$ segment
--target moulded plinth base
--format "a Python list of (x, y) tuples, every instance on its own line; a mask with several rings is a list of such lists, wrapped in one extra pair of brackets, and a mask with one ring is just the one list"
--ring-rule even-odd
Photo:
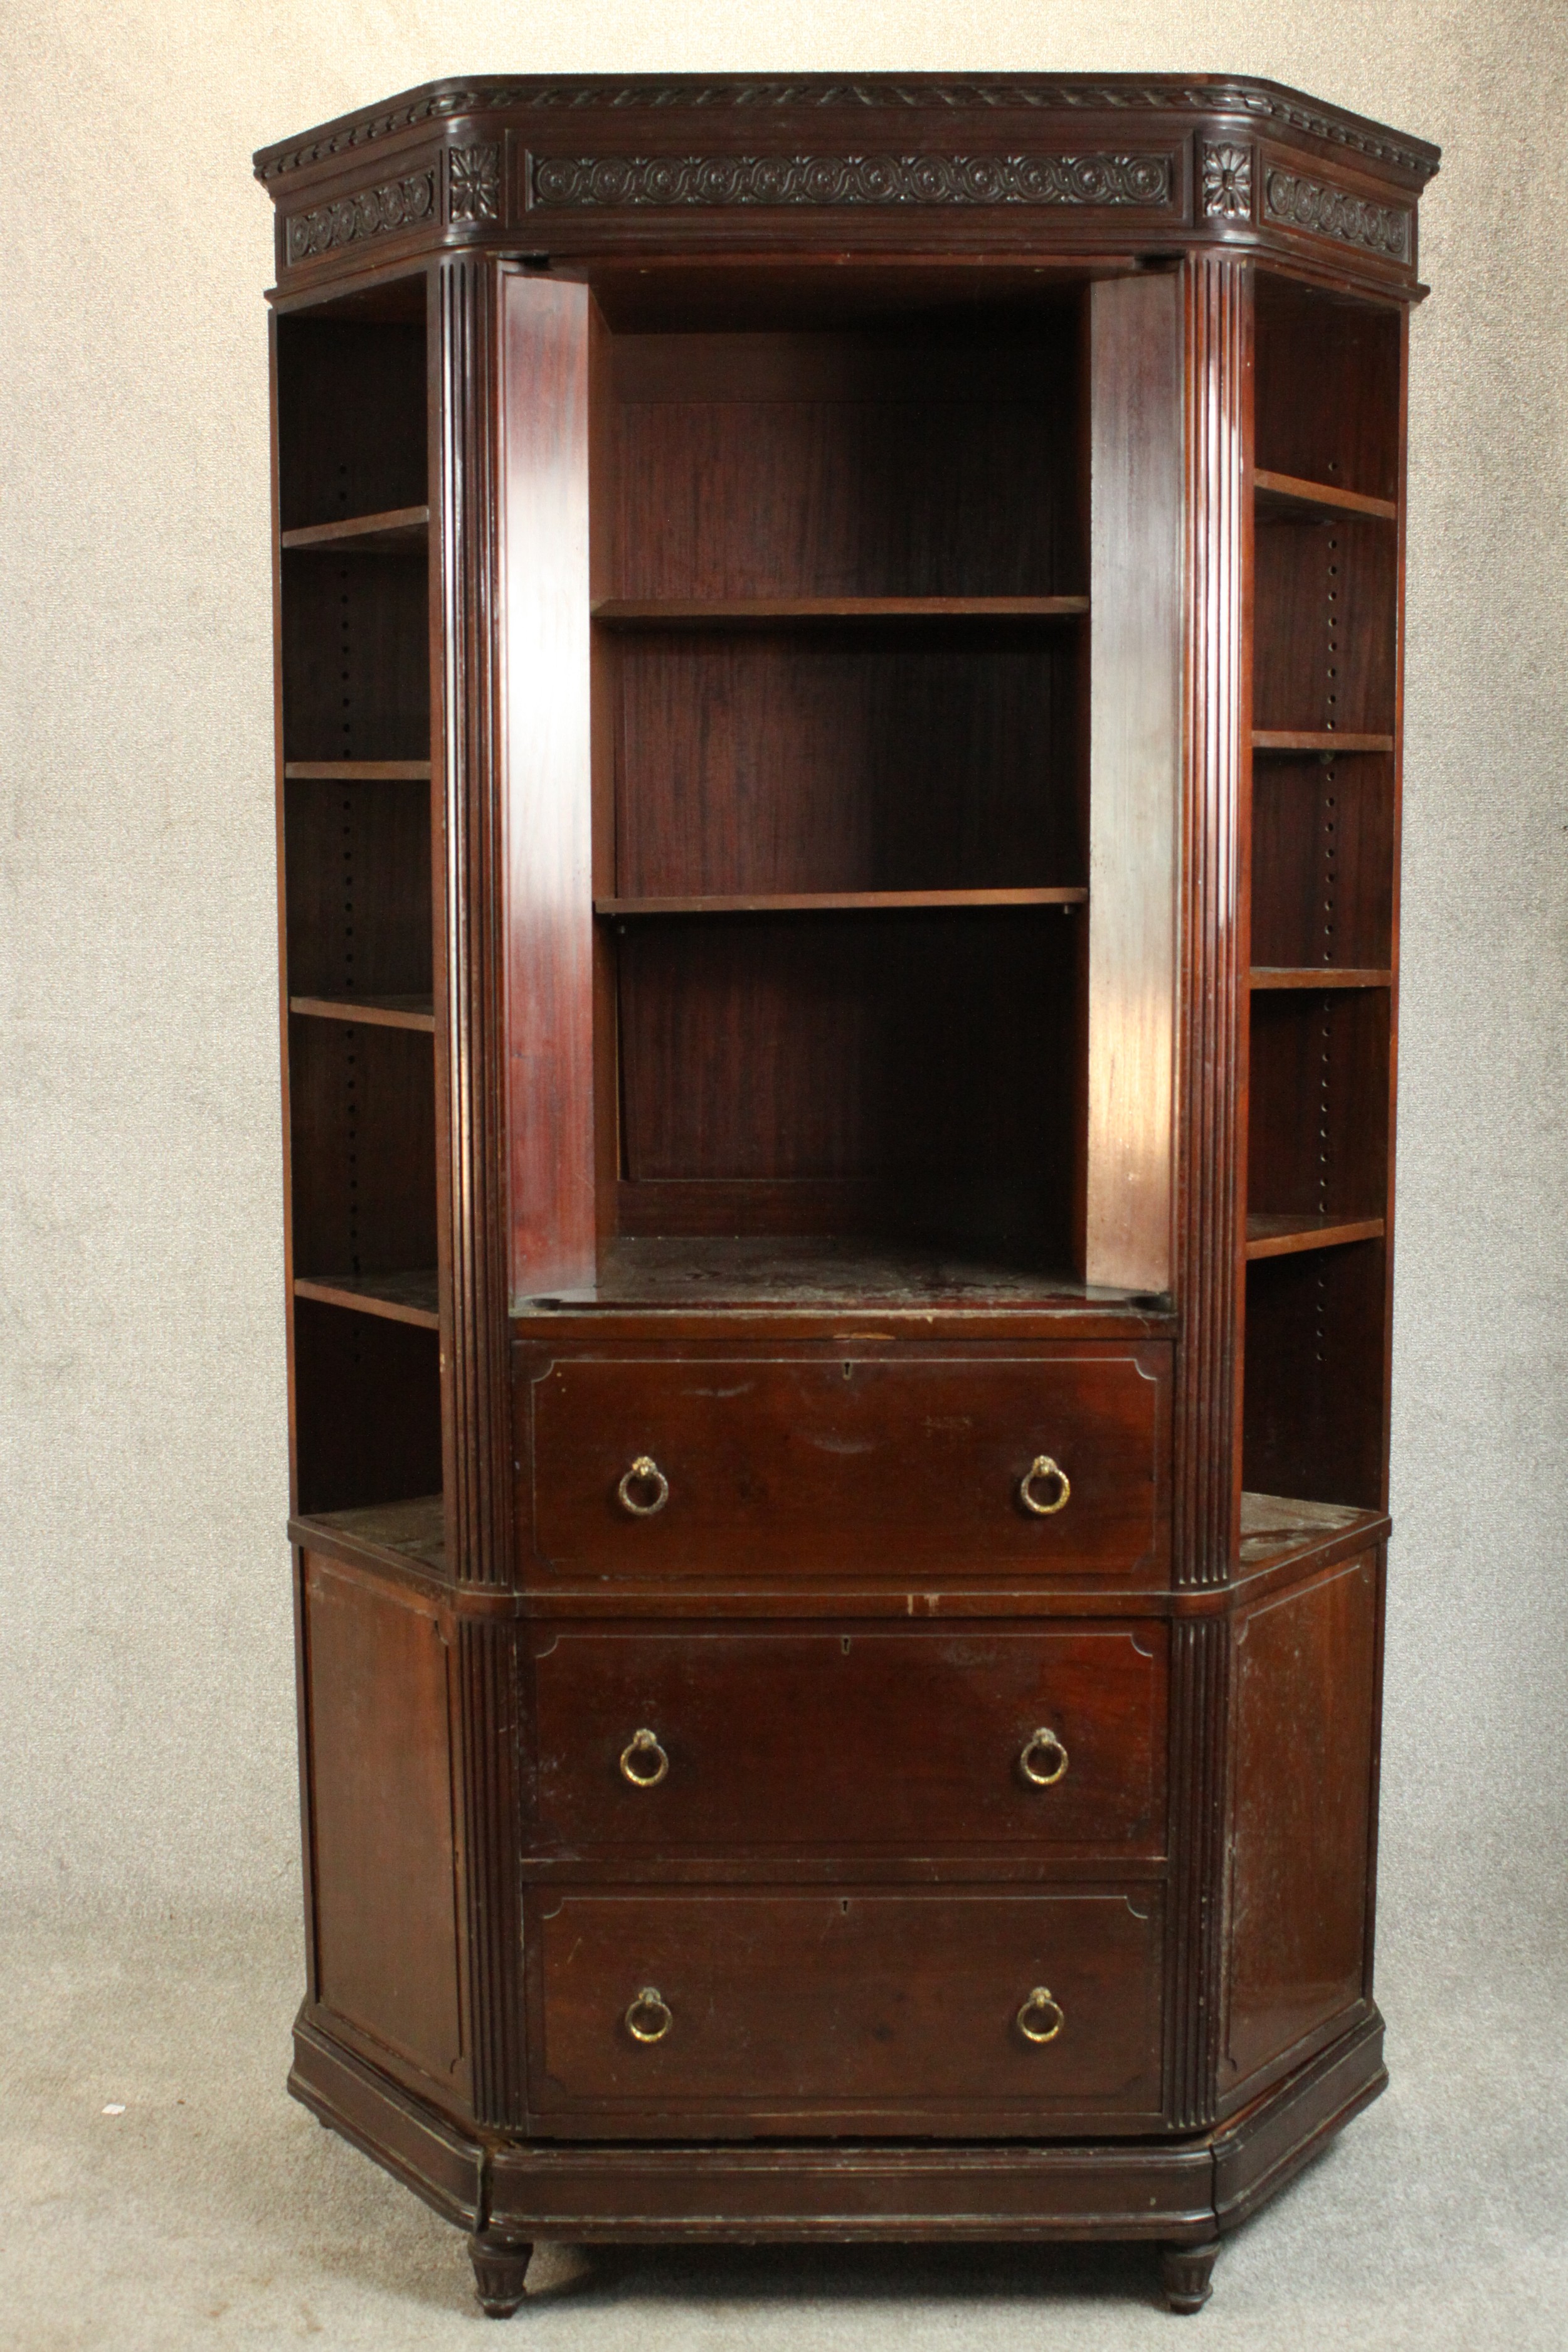
[(1207, 2300), (1218, 2241), (1265, 2201), (1385, 2085), (1382, 2019), (1375, 2013), (1223, 2126), (1163, 2140), (1038, 2143), (829, 2142), (581, 2144), (490, 2137), (486, 2146), (300, 2019), (289, 2088), (305, 2105), (469, 2234), (479, 2298), (486, 2313), (503, 2317), (521, 2305), (529, 2252), (537, 2239), (582, 2243), (702, 2239), (741, 2241), (1154, 2241), (1161, 2249), (1161, 2281), (1171, 2310), (1194, 2314)]

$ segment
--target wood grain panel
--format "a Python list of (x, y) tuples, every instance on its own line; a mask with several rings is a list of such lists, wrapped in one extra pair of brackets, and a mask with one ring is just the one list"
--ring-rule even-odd
[(1394, 796), (1392, 760), (1374, 756), (1337, 759), (1331, 757), (1270, 759), (1255, 761), (1252, 803), (1251, 934), (1253, 963), (1265, 966), (1343, 965), (1388, 968), (1392, 954)]
[(437, 1259), (436, 1120), (433, 1065), (429, 1041), (420, 1034), (376, 1024), (337, 1024), (293, 1015), (289, 1023), (293, 1239), (295, 1273), (363, 1276), (429, 1267)]
[(1254, 633), (1254, 712), (1259, 729), (1283, 734), (1313, 730), (1378, 735), (1394, 727), (1397, 538), (1394, 526), (1384, 521), (1260, 520), (1255, 537)]
[[(844, 1360), (561, 1360), (533, 1385), (531, 1442), (522, 1458), (533, 1484), (538, 1571), (550, 1582), (567, 1570), (654, 1582), (783, 1576), (791, 1581), (836, 1573), (871, 1577), (1087, 1574), (1114, 1580), (1163, 1573), (1168, 1433), (1167, 1354), (1158, 1345), (1123, 1352), (1072, 1349), (1005, 1360), (947, 1354), (889, 1361), (856, 1358), (847, 1340)], [(670, 1485), (668, 1505), (654, 1517), (634, 1517), (617, 1499), (617, 1483), (636, 1458), (652, 1455)], [(1019, 1483), (1037, 1455), (1053, 1458), (1072, 1483), (1068, 1506), (1046, 1517), (1023, 1508)]]
[[(619, 947), (625, 1172), (633, 1184), (677, 1179), (718, 1181), (863, 1180), (887, 1188), (869, 1213), (897, 1228), (1003, 1242), (1056, 1267), (1069, 1260), (1073, 1094), (1073, 914), (1049, 909), (951, 914), (705, 918), (630, 926)], [(689, 1227), (658, 1221), (630, 1230), (677, 1232)]]
[(426, 338), (423, 321), (363, 323), (307, 315), (285, 316), (278, 320), (278, 416), (281, 527), (284, 531), (325, 525), (376, 512), (423, 506), (426, 498)]
[[(1044, 2119), (1089, 2106), (1108, 2116), (1151, 2116), (1159, 2110), (1159, 1897), (1142, 1886), (1129, 1895), (823, 1894), (773, 1890), (767, 1895), (598, 1893), (535, 1898), (543, 2003), (533, 2056), (536, 2114), (613, 2136), (649, 2131), (659, 2116), (702, 2115), (717, 2128), (820, 2129), (824, 2116), (868, 2109), (913, 2116), (935, 2105), (973, 2113), (1026, 2110)], [(1022, 2003), (1042, 1985), (1058, 2003), (1063, 2024), (1053, 2042), (1031, 2045), (1015, 2021)], [(661, 2041), (638, 2044), (624, 2022), (628, 2005), (646, 1986), (660, 1992), (672, 2021)]]
[(433, 963), (429, 793), (427, 782), (316, 780), (289, 782), (283, 787), (288, 986), (296, 995), (430, 995)]
[(285, 758), (291, 762), (424, 761), (429, 757), (431, 719), (426, 561), (423, 551), (393, 555), (359, 552), (350, 545), (283, 556), (281, 648)]
[(794, 595), (992, 595), (1081, 593), (1083, 551), (1076, 509), (1079, 325), (1072, 311), (992, 351), (971, 316), (942, 348), (929, 336), (699, 335), (616, 339), (616, 369), (624, 432), (618, 593), (626, 598)]
[(638, 636), (622, 644), (616, 891), (626, 897), (1082, 885), (1086, 876), (1068, 760), (1073, 679), (1071, 636), (1060, 628), (956, 623), (928, 625), (915, 641), (905, 627), (863, 625), (851, 639), (820, 628)]
[(293, 1308), (297, 1438), (298, 1509), (308, 1514), (425, 1496), (441, 1487), (442, 1462), (439, 1343), (436, 1332), (404, 1322), (376, 1318), (306, 1298), (295, 1298)]
[(1247, 1206), (1256, 1213), (1377, 1217), (1384, 1213), (1388, 1175), (1389, 1000), (1386, 988), (1313, 990), (1254, 991), (1251, 1000)]
[(1260, 270), (1258, 280), (1256, 361), (1257, 461), (1259, 467), (1388, 501), (1399, 498), (1403, 473), (1399, 436), (1400, 310), (1357, 302)]
[(1099, 283), (1091, 292), (1091, 824), (1089, 995), (1086, 1280), (1161, 1294), (1171, 1290), (1176, 1022), (1176, 890), (1182, 718), (1182, 383), (1179, 286), (1173, 277)]
[(1228, 2089), (1359, 2000), (1363, 1990), (1374, 1741), (1378, 1586), (1375, 1559), (1370, 1555), (1305, 1587), (1268, 1600), (1238, 1618), (1234, 1632), (1234, 1749), (1227, 1894), (1229, 1952), (1224, 2071)]
[(595, 1153), (593, 1089), (593, 930), (589, 516), (589, 299), (585, 289), (508, 269), (501, 278), (504, 693), (508, 884), (507, 1010), (512, 1296), (591, 1278), (595, 1249)]
[[(926, 1853), (1003, 1842), (1044, 1853), (1159, 1853), (1163, 1845), (1165, 1626), (1153, 1624), (1014, 1632), (990, 1625), (929, 1632), (705, 1630), (676, 1634), (569, 1626), (551, 1631), (535, 1654), (536, 1839), (574, 1853), (586, 1847), (890, 1846)], [(618, 1761), (639, 1729), (651, 1729), (667, 1761), (656, 1786), (638, 1787)], [(1030, 1752), (1034, 1771), (1061, 1776), (1044, 1788), (1027, 1779), (1020, 1758), (1042, 1727), (1061, 1744)], [(631, 1756), (630, 1774), (657, 1772), (658, 1754)]]
[(1384, 1415), (1387, 1379), (1386, 1241), (1364, 1241), (1329, 1250), (1265, 1259), (1247, 1267), (1245, 1479), (1248, 1490), (1375, 1510), (1386, 1507)]
[(409, 1596), (335, 1572), (329, 1562), (309, 1557), (305, 1589), (309, 1741), (318, 2000), (437, 2079), (449, 2082), (463, 2059), (459, 1992), (458, 1891), (452, 1840), (453, 1778), (448, 1727), (447, 1654), (433, 1610)]

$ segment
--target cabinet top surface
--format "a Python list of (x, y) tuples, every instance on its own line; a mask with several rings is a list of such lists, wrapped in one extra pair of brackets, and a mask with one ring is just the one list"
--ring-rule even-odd
[(739, 258), (806, 253), (1057, 258), (1091, 273), (1215, 245), (1254, 250), (1368, 289), (1408, 297), (1415, 286), (1417, 197), (1440, 160), (1436, 146), (1268, 80), (1221, 76), (733, 77), (479, 77), (431, 82), (258, 151), (254, 168), (278, 206), (279, 284), (288, 293), (447, 247), (487, 247), (532, 259), (690, 253)]

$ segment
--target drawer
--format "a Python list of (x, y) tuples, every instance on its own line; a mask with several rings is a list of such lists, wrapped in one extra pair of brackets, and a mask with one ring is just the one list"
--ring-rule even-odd
[(1160, 2104), (1159, 1912), (1154, 1888), (1131, 1893), (812, 1892), (671, 1894), (584, 1892), (533, 1898), (530, 1930), (539, 1969), (532, 2103), (540, 2117), (592, 2115), (595, 2131), (648, 2130), (657, 2117), (717, 2119), (743, 2108), (750, 2128), (819, 2128), (824, 2117), (886, 2115), (914, 2129), (916, 2109), (990, 2121), (1083, 2115), (1154, 2117)]
[[(983, 1576), (1163, 1577), (1165, 1571), (1170, 1349), (1157, 1343), (1129, 1349), (1059, 1348), (1036, 1357), (927, 1355), (889, 1360), (628, 1358), (556, 1360), (531, 1383), (531, 1520), (541, 1570), (640, 1580), (876, 1576), (903, 1582)], [(1060, 1472), (1029, 1473), (1043, 1459)]]
[(535, 1658), (535, 1832), (540, 1843), (573, 1848), (879, 1844), (925, 1854), (984, 1841), (1153, 1856), (1163, 1851), (1167, 1629), (1160, 1622), (1038, 1629), (700, 1631), (663, 1633), (571, 1626), (542, 1633)]

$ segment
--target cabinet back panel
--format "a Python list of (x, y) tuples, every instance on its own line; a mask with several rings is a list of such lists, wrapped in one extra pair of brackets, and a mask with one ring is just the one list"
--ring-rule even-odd
[(299, 1511), (313, 1514), (438, 1494), (442, 1482), (439, 1338), (434, 1331), (304, 1298), (294, 1301), (296, 1451)]
[(349, 782), (309, 780), (286, 784), (285, 842), (289, 988), (291, 994), (429, 994), (432, 987), (432, 919), (429, 788), (424, 782)]
[(425, 555), (357, 553), (296, 550), (283, 558), (282, 645), (285, 758), (291, 761), (427, 760), (431, 755), (427, 568)]
[(429, 1034), (295, 1015), (289, 1023), (294, 1265), (296, 1273), (363, 1275), (427, 1268), (436, 1265), (436, 1151), (434, 1056)]
[(1260, 758), (1254, 762), (1251, 864), (1251, 961), (1260, 965), (1389, 968), (1393, 934), (1394, 826), (1393, 761), (1385, 755), (1356, 754), (1337, 760)]
[(1394, 724), (1394, 662), (1396, 623), (1396, 538), (1392, 522), (1312, 522), (1273, 520), (1260, 522), (1256, 533), (1253, 720), (1258, 729), (1387, 733)]
[(620, 399), (619, 592), (623, 596), (717, 598), (774, 595), (986, 595), (1081, 593), (1084, 563), (1079, 495), (1081, 457), (1077, 313), (1038, 339), (957, 347), (936, 339), (764, 335), (617, 338), (615, 373)]
[(744, 635), (685, 635), (628, 640), (621, 649), (622, 719), (616, 885), (623, 896), (1026, 887), (1082, 883), (1084, 865), (1066, 729), (1072, 716), (1072, 632), (946, 627), (931, 630), (783, 631)]
[(1386, 1203), (1389, 1112), (1388, 991), (1375, 990), (1254, 992), (1251, 1009), (1247, 1202), (1255, 1213), (1383, 1216)]
[[(634, 1185), (662, 1181), (874, 1180), (891, 1188), (874, 1213), (949, 1223), (953, 1234), (1026, 1231), (1039, 1244), (1069, 1255), (1075, 1058), (1076, 919), (1052, 909), (1029, 913), (705, 919), (627, 926), (619, 952), (625, 1174)], [(731, 1231), (778, 1229), (778, 1212), (760, 1188), (756, 1223), (731, 1223)], [(637, 1230), (703, 1230), (700, 1222), (633, 1226)]]
[(1256, 304), (1256, 463), (1259, 468), (1337, 486), (1363, 495), (1394, 499), (1399, 490), (1400, 318), (1394, 311), (1336, 299), (1260, 272)]
[(281, 529), (307, 528), (427, 502), (426, 342), (423, 323), (352, 323), (293, 316), (279, 320), (279, 424)]
[(1384, 1507), (1386, 1362), (1385, 1347), (1386, 1250), (1380, 1241), (1258, 1261), (1247, 1268), (1243, 1486), (1252, 1492), (1377, 1509)]

